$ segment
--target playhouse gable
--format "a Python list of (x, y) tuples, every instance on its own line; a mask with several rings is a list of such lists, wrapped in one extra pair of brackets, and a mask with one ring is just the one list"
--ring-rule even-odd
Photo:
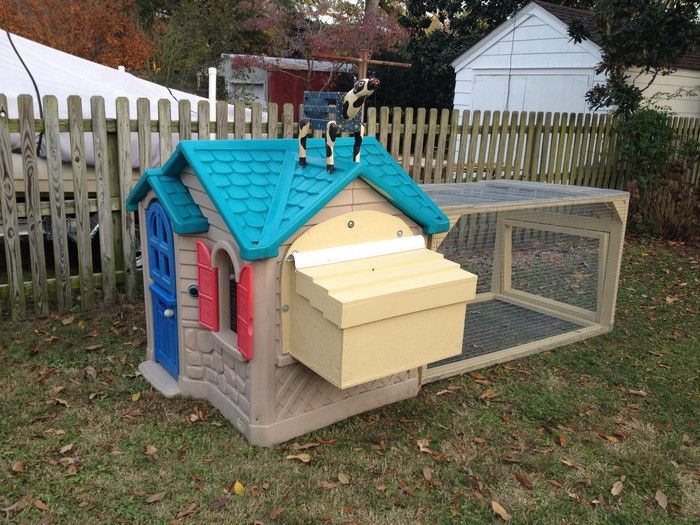
[[(147, 171), (127, 199), (127, 209), (135, 209), (151, 187), (160, 198), (168, 200), (168, 192), (160, 188), (164, 183), (177, 188), (177, 199), (184, 201), (183, 190), (191, 202), (191, 196), (180, 180), (181, 173), (188, 164), (237, 242), (242, 257), (250, 261), (276, 256), (281, 245), (355, 179), (360, 177), (391, 204), (420, 225), (426, 234), (442, 232), (449, 228), (449, 221), (443, 213), (405, 172), (376, 139), (369, 137), (362, 142), (361, 163), (352, 163), (353, 138), (339, 138), (336, 143), (336, 172), (330, 176), (326, 171), (325, 142), (321, 139), (310, 139), (307, 144), (308, 158), (306, 167), (297, 166), (298, 142), (292, 139), (225, 141), (184, 141), (179, 144), (174, 154), (162, 168)], [(165, 208), (175, 223), (179, 213), (176, 206), (168, 206), (166, 201)]]

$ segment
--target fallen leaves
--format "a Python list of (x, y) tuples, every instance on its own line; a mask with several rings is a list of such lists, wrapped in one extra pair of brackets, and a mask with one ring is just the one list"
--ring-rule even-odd
[(620, 479), (613, 483), (613, 484), (610, 491), (613, 496), (619, 496), (623, 490), (624, 486), (625, 477), (623, 475)]
[(349, 484), (350, 482), (350, 477), (346, 474), (342, 472), (340, 472), (337, 477), (340, 484), (345, 485)]
[(321, 443), (317, 442), (310, 442), (303, 444), (295, 443), (292, 445), (292, 449), (297, 451), (301, 451), (306, 450), (317, 447), (321, 445)]
[(500, 394), (499, 394), (494, 390), (490, 388), (487, 388), (483, 393), (478, 396), (478, 399), (483, 401), (488, 400), (490, 400), (498, 398)]
[(75, 443), (71, 443), (64, 446), (59, 449), (59, 453), (62, 455), (66, 455), (67, 453), (72, 451), (75, 447)]
[(510, 516), (506, 510), (501, 504), (494, 500), (491, 500), (491, 508), (495, 514), (497, 514), (502, 520), (506, 521), (510, 521)]
[(514, 477), (517, 479), (520, 484), (526, 488), (531, 489), (533, 488), (533, 485), (531, 481), (528, 477), (523, 474), (519, 472), (514, 472)]
[(208, 510), (214, 511), (218, 510), (226, 506), (230, 502), (231, 498), (230, 494), (225, 494), (224, 496), (217, 500), (209, 504), (208, 508), (210, 509)]
[(339, 485), (339, 483), (324, 480), (319, 483), (320, 487), (327, 490), (331, 490), (337, 488)]
[(140, 400), (141, 396), (141, 392), (140, 391), (133, 393), (131, 396), (131, 401), (133, 402), (137, 402)]
[(645, 397), (648, 396), (648, 392), (644, 390), (640, 389), (637, 390), (633, 389), (629, 389), (628, 392), (629, 393), (635, 396), (641, 397)]
[(308, 463), (310, 462), (312, 458), (310, 454), (303, 452), (304, 453), (288, 455), (284, 459), (291, 460), (297, 460), (303, 463)]
[(146, 499), (146, 503), (151, 504), (162, 500), (167, 494), (166, 490), (162, 492), (160, 492), (153, 494), (147, 498)]
[(187, 420), (191, 423), (193, 423), (199, 421), (203, 421), (205, 420), (205, 416), (203, 412), (200, 408), (198, 408), (192, 413), (191, 413), (187, 416)]
[(46, 404), (49, 405), (54, 405), (58, 406), (60, 405), (65, 407), (68, 408), (70, 407), (69, 403), (63, 399), (55, 397), (46, 400)]
[(562, 448), (567, 448), (568, 446), (568, 440), (565, 434), (561, 433), (563, 434), (559, 434), (558, 438), (559, 444)]
[(64, 326), (66, 326), (74, 322), (75, 318), (74, 316), (69, 316), (62, 319), (61, 320), (61, 324)]
[(433, 471), (432, 469), (428, 467), (423, 467), (422, 472), (423, 476), (426, 481), (431, 482), (433, 478)]
[(85, 347), (85, 351), (88, 352), (92, 352), (103, 348), (104, 345), (100, 344), (95, 344)]
[(434, 452), (428, 447), (429, 441), (427, 438), (423, 438), (418, 440), (416, 442), (420, 452), (430, 454)]
[(561, 463), (567, 466), (578, 470), (582, 470), (584, 468), (579, 464), (578, 464), (572, 460), (564, 458), (560, 460)]
[(11, 466), (11, 470), (13, 474), (18, 474), (24, 472), (25, 468), (24, 463), (22, 460), (18, 460), (14, 462), (13, 462)]
[(244, 496), (245, 494), (245, 487), (241, 481), (237, 480), (236, 480), (233, 486), (233, 488), (232, 492), (236, 495), (240, 497)]
[(7, 519), (10, 519), (21, 512), (25, 508), (30, 504), (26, 497), (22, 497), (13, 504), (6, 507), (2, 509), (5, 513)]
[(144, 448), (145, 448), (145, 453), (147, 457), (152, 461), (153, 457), (158, 450), (154, 445), (150, 444), (146, 444)]
[(658, 488), (655, 495), (655, 499), (657, 503), (662, 509), (666, 510), (666, 509), (668, 505), (668, 499), (664, 492), (659, 489)]
[(177, 520), (178, 519), (182, 519), (188, 517), (194, 513), (194, 512), (197, 508), (197, 504), (195, 503), (191, 503), (176, 515)]

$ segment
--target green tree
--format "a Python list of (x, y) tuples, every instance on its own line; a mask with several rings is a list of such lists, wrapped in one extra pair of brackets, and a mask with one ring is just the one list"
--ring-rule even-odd
[[(598, 0), (594, 5), (595, 23), (593, 28), (587, 27), (577, 21), (569, 26), (569, 33), (577, 43), (587, 38), (593, 40), (601, 46), (603, 51), (601, 60), (597, 68), (597, 73), (606, 75), (607, 83), (596, 86), (587, 93), (586, 98), (591, 108), (615, 107), (618, 114), (630, 115), (641, 106), (644, 92), (658, 76), (672, 73), (679, 59), (698, 46), (700, 35), (700, 23), (698, 19), (699, 0)], [(643, 75), (649, 75), (648, 83), (640, 87), (634, 81)], [(634, 76), (629, 70), (635, 70)]]
[(245, 0), (194, 0), (177, 2), (158, 1), (154, 0), (149, 3), (156, 9), (155, 13), (144, 8), (141, 14), (141, 20), (146, 22), (150, 21), (152, 29), (156, 36), (157, 48), (153, 56), (149, 75), (155, 81), (173, 87), (194, 91), (197, 85), (197, 74), (205, 70), (207, 66), (216, 65), (222, 53), (260, 53), (269, 48), (272, 31), (266, 31), (259, 26), (260, 14), (254, 2)]

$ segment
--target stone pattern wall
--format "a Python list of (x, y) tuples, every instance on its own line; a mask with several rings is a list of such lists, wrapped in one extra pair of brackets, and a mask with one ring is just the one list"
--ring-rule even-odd
[(185, 328), (185, 347), (186, 363), (184, 369), (185, 375), (190, 379), (206, 381), (214, 386), (246, 414), (250, 414), (250, 403), (249, 398), (250, 388), (247, 362), (234, 356), (235, 350), (224, 349), (222, 344), (217, 344), (208, 330), (193, 328)]

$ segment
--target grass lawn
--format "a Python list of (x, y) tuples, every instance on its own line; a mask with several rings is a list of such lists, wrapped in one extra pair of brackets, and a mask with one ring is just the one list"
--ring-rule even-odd
[[(509, 514), (511, 523), (698, 523), (700, 512), (700, 251), (682, 246), (638, 240), (628, 242), (622, 270), (616, 329), (610, 334), (575, 345), (426, 386), (418, 397), (352, 418), (286, 444), (268, 449), (250, 447), (226, 420), (204, 401), (162, 398), (136, 373), (146, 343), (142, 308), (120, 307), (82, 315), (21, 323), (0, 319), (0, 510), (0, 521), (58, 523), (287, 523), (490, 523), (503, 521), (494, 510)], [(286, 457), (305, 454), (311, 458), (308, 463)]]

